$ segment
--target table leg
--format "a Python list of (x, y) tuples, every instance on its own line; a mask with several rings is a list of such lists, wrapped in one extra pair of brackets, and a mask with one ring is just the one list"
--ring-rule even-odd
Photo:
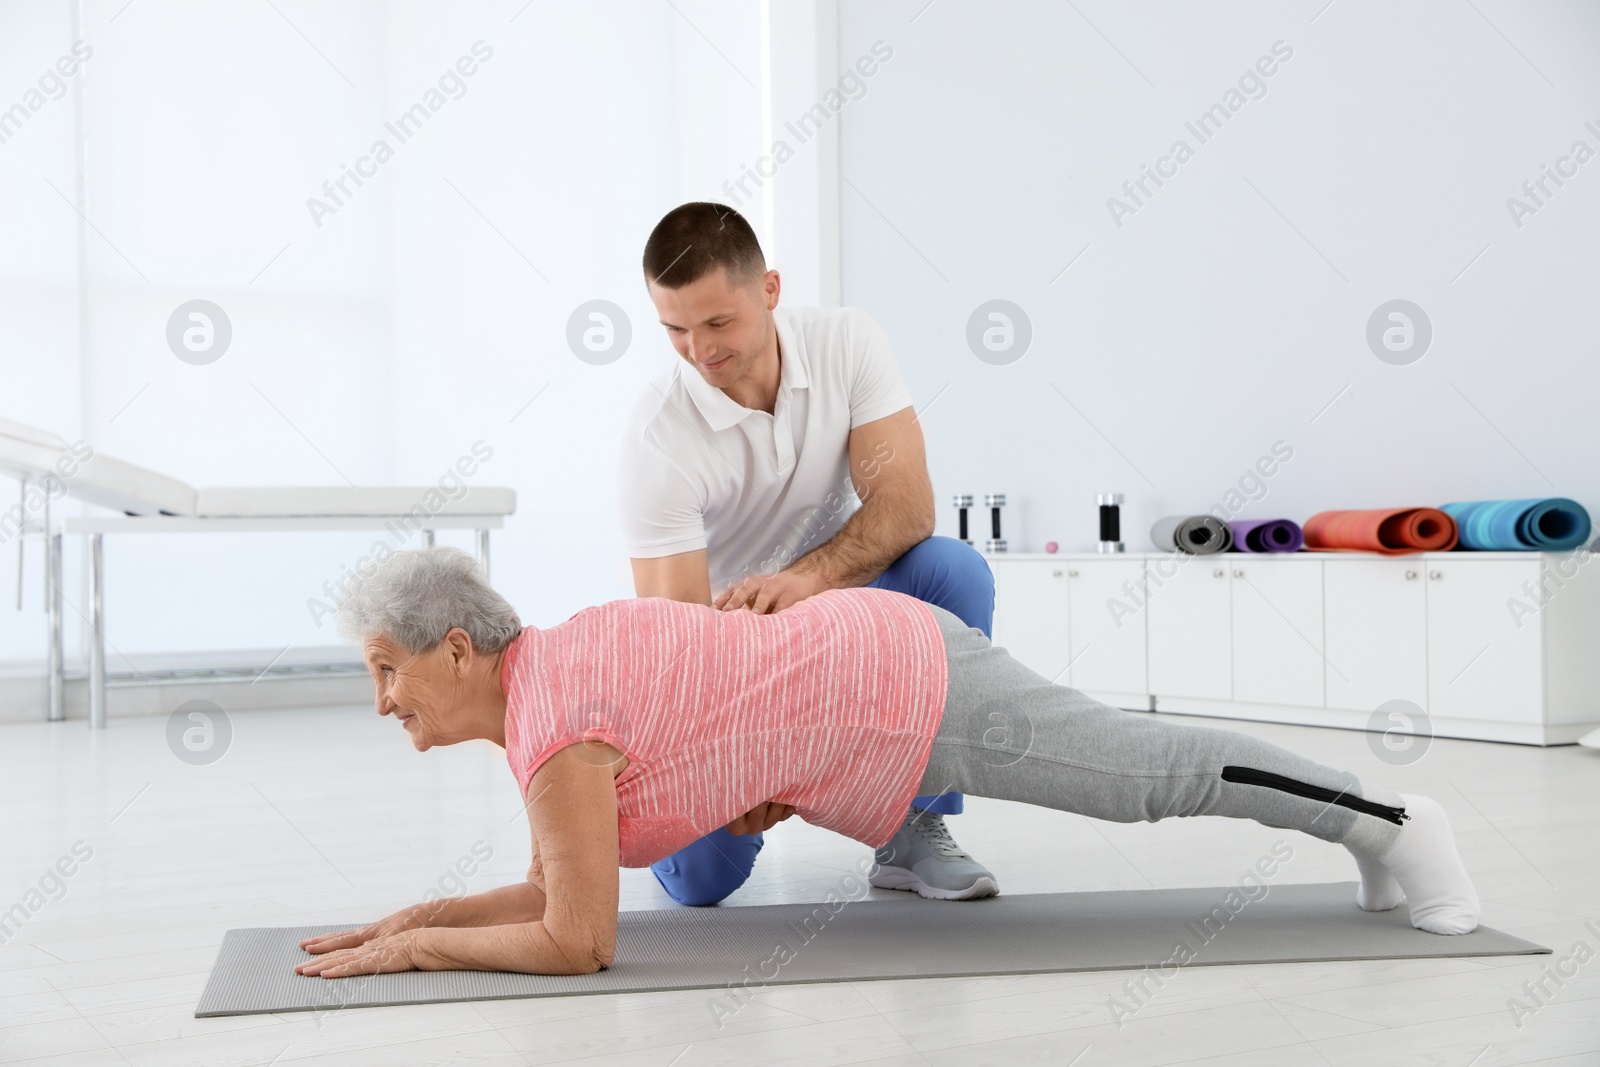
[(103, 533), (92, 533), (90, 537), (91, 560), (90, 581), (91, 632), (89, 636), (89, 676), (88, 680), (89, 724), (91, 729), (97, 730), (106, 728), (106, 708), (103, 573)]
[(50, 534), (47, 529), (45, 540), (46, 548), (46, 597), (49, 633), (48, 656), (48, 687), (49, 697), (48, 720), (53, 722), (65, 720), (64, 697), (63, 598), (61, 586), (63, 569), (62, 560), (62, 534)]

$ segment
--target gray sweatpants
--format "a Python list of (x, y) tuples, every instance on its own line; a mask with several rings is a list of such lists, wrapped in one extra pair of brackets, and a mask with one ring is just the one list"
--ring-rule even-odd
[(1033, 804), (1115, 822), (1154, 821), (1173, 816), (1213, 815), (1250, 819), (1381, 854), (1396, 840), (1403, 816), (1399, 795), (1362, 784), (1353, 774), (1332, 769), (1242, 733), (1175, 723), (1158, 715), (1124, 711), (1098, 702), (1072, 688), (1051, 684), (946, 610), (929, 604), (943, 632), (949, 663), (949, 687), (942, 721), (918, 794), (953, 792)]

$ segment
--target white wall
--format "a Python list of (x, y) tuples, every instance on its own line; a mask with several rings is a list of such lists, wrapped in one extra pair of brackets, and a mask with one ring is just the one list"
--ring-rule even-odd
[[(74, 196), (75, 140), (72, 94), (51, 90), (18, 129), (7, 125), (0, 149), (0, 201), (6, 205), (6, 236), (0, 247), (0, 416), (31, 417), (38, 422), (75, 428), (78, 417), (76, 218), (50, 186)], [(10, 110), (68, 50), (72, 41), (69, 9), (64, 5), (5, 5), (0, 13), (0, 109)], [(25, 614), (16, 612), (16, 540), (0, 543), (0, 661), (22, 654), (42, 655), (44, 622), (36, 568), (32, 568)], [(10, 508), (17, 499), (17, 483), (0, 475), (0, 507)], [(37, 541), (28, 546), (37, 562), (40, 557)]]
[[(772, 114), (780, 123), (882, 42), (894, 50), (837, 114), (842, 298), (882, 320), (922, 405), (943, 531), (953, 533), (950, 493), (1007, 491), (1014, 548), (1092, 544), (1095, 492), (1126, 491), (1131, 548), (1160, 513), (1208, 509), (1280, 438), (1296, 451), (1246, 515), (1558, 492), (1600, 506), (1600, 487), (1580, 435), (1595, 391), (1591, 294), (1600, 161), (1587, 165), (1519, 230), (1505, 200), (1589, 131), (1600, 18), (1591, 4), (1123, 4), (856, 2), (839, 5), (836, 55), (802, 55), (830, 41), (831, 0), (774, 12)], [(644, 4), (402, 3), (235, 5), (91, 0), (82, 32), (96, 52), (83, 71), (89, 202), (87, 347), (77, 344), (76, 218), (44, 179), (71, 196), (75, 160), (71, 98), (49, 104), (0, 149), (0, 182), (14, 239), (0, 242), (0, 411), (196, 483), (431, 483), (478, 439), (495, 449), (476, 481), (516, 487), (520, 511), (496, 540), (495, 579), (537, 625), (629, 590), (612, 508), (613, 445), (628, 398), (672, 359), (638, 277), (643, 241), (659, 215), (687, 199), (716, 199), (783, 131), (761, 126), (761, 5), (729, 0)], [(109, 540), (112, 669), (122, 653), (328, 645), (305, 602), (370, 550), (370, 535)], [(829, 226), (827, 137), (813, 141), (776, 178), (774, 261), (798, 295), (830, 293), (828, 238), (794, 219)], [(1118, 228), (1105, 204), (1280, 39), (1295, 53), (1177, 174)], [(305, 203), (481, 39), (495, 54), (347, 203), (316, 226)], [(0, 105), (16, 99), (73, 40), (67, 3), (0, 7)], [(234, 322), (233, 349), (206, 368), (181, 363), (164, 346), (164, 323), (176, 304), (199, 296), (222, 304)], [(1430, 352), (1409, 367), (1381, 363), (1365, 346), (1368, 314), (1396, 296), (1425, 307), (1437, 333)], [(979, 362), (964, 339), (971, 310), (994, 297), (1017, 302), (1033, 321), (1032, 350), (1006, 367)], [(631, 318), (633, 345), (617, 363), (592, 367), (566, 349), (566, 319), (589, 299), (614, 300)], [(43, 657), (37, 567), (29, 567), (27, 612), (0, 611), (0, 663)], [(0, 561), (0, 608), (16, 594), (9, 545)], [(761, 233), (768, 225), (760, 195), (740, 205)]]
[[(516, 486), (519, 514), (494, 543), (495, 584), (536, 624), (550, 624), (600, 600), (633, 595), (616, 521), (613, 473), (623, 417), (646, 381), (674, 359), (641, 280), (643, 244), (660, 216), (683, 201), (718, 198), (722, 183), (754, 149), (759, 129), (758, 13), (752, 4), (678, 4), (693, 25), (668, 5), (641, 6), (626, 20), (593, 6), (534, 5), (492, 42), (497, 51), (457, 113), (441, 114), (394, 187), (393, 228), (401, 253), (394, 262), (395, 456), (414, 477), (432, 477), (477, 439), (495, 449), (479, 478), (485, 483)], [(396, 94), (411, 68), (410, 84), (422, 83), (466, 44), (453, 16), (418, 3), (392, 22)], [(566, 346), (567, 321), (578, 305), (597, 298), (621, 305), (630, 321), (633, 338), (624, 356), (607, 366), (584, 363)]]
[[(1149, 524), (1164, 513), (1208, 511), (1278, 439), (1296, 452), (1241, 515), (1304, 518), (1319, 510), (1565, 494), (1600, 512), (1600, 475), (1591, 448), (1597, 382), (1594, 236), (1600, 227), (1600, 160), (1591, 161), (1518, 229), (1505, 201), (1580, 138), (1599, 151), (1600, 105), (1600, 9), (1585, 3), (1385, 3), (1363, 0), (1239, 3), (896, 2), (840, 5), (840, 67), (881, 38), (895, 54), (841, 118), (843, 301), (876, 314), (893, 341), (924, 415), (943, 533), (955, 533), (951, 493), (1008, 492), (1011, 549), (1092, 549), (1097, 491), (1125, 491), (1124, 535), (1131, 549), (1149, 548)], [(1436, 335), (1424, 358), (1406, 367), (1380, 362), (1363, 339), (1368, 314), (1390, 298), (1411, 299), (1430, 315)], [(1033, 323), (1032, 349), (1009, 366), (981, 363), (964, 340), (969, 313), (994, 297), (1020, 304)], [(1280, 39), (1294, 54), (1207, 144), (1184, 129)], [(1195, 156), (1118, 228), (1105, 203), (1184, 136)]]
[[(0, 361), (0, 413), (197, 484), (431, 484), (479, 439), (495, 450), (474, 483), (515, 487), (520, 510), (495, 540), (495, 579), (532, 623), (549, 624), (596, 600), (630, 594), (609, 477), (620, 416), (645, 379), (673, 359), (643, 289), (638, 262), (650, 227), (678, 202), (711, 198), (759, 145), (759, 13), (753, 5), (717, 0), (631, 7), (510, 2), (223, 5), (172, 0), (90, 0), (81, 34), (95, 50), (85, 68), (89, 213), (87, 376), (79, 383), (74, 215), (43, 179), (73, 197), (73, 101), (52, 102), (0, 151), (0, 180), (19, 241), (0, 242), (0, 308), (7, 322)], [(303, 650), (338, 643), (305, 603), (372, 550), (374, 535), (107, 538), (110, 669), (122, 668), (122, 654), (238, 649)], [(0, 99), (8, 104), (73, 41), (67, 2), (0, 7)], [(234, 324), (231, 350), (208, 367), (181, 363), (165, 346), (165, 321), (178, 304), (198, 297), (218, 302)], [(591, 367), (566, 348), (566, 319), (583, 300), (612, 299), (632, 318), (633, 345), (616, 364)], [(14, 544), (0, 558), (0, 663), (41, 660), (45, 649), (38, 566), (26, 573), (27, 611), (15, 614)], [(480, 40), (494, 52), (413, 138), (401, 145), (383, 126), (417, 101)], [(395, 155), (318, 226), (305, 203), (385, 136)], [(81, 601), (81, 551), (69, 543), (68, 592)]]

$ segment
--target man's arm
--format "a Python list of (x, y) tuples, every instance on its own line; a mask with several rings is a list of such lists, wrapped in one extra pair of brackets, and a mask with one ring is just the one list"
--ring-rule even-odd
[(712, 601), (706, 549), (692, 551), (658, 558), (631, 558), (631, 563), (636, 593), (640, 597), (662, 597), (688, 603), (710, 605)]
[(686, 475), (681, 465), (654, 443), (634, 433), (624, 438), (619, 464), (618, 507), (624, 543), (640, 555), (629, 555), (637, 597), (661, 597), (687, 603), (710, 605), (711, 597), (704, 512), (707, 505), (704, 485)]
[(932, 535), (935, 523), (935, 508), (920, 425), (913, 408), (908, 407), (889, 416), (858, 426), (849, 435), (850, 475), (862, 505), (831, 540), (808, 553), (774, 576), (747, 578), (721, 594), (713, 605), (726, 611), (747, 606), (761, 614), (780, 610), (822, 590), (864, 585), (877, 577), (909, 548)]
[(850, 474), (862, 506), (832, 539), (798, 559), (789, 569), (818, 577), (827, 589), (860, 586), (874, 580), (907, 550), (934, 533), (935, 506), (921, 429), (913, 408), (908, 407), (892, 415), (857, 427), (849, 436)]

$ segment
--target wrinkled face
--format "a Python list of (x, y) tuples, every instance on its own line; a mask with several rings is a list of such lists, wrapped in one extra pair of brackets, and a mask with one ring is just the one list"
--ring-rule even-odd
[(768, 343), (771, 329), (769, 311), (776, 306), (778, 275), (771, 270), (757, 280), (739, 285), (730, 284), (726, 270), (719, 267), (680, 289), (670, 289), (652, 282), (647, 287), (676, 352), (712, 386), (725, 390), (743, 377)]
[(452, 744), (469, 738), (462, 706), (463, 687), (447, 641), (441, 641), (434, 649), (421, 653), (408, 652), (384, 636), (368, 639), (364, 645), (365, 661), (376, 682), (376, 707), (379, 715), (393, 715), (407, 732), (417, 750), (424, 751), (433, 746)]

